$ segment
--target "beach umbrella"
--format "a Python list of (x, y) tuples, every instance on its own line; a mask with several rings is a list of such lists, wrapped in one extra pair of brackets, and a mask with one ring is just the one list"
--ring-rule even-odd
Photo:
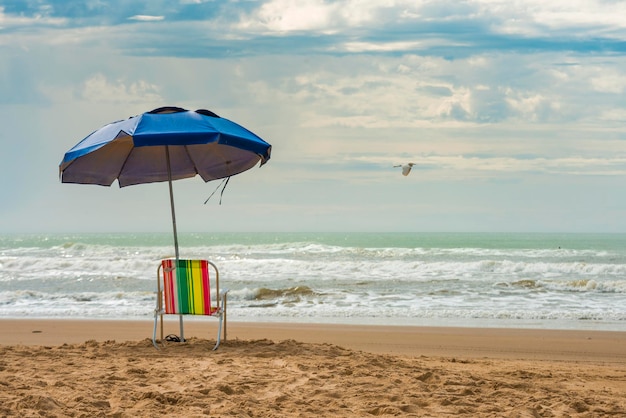
[(198, 175), (206, 182), (218, 179), (224, 179), (248, 170), (258, 164), (263, 165), (270, 159), (271, 145), (247, 129), (208, 110), (191, 111), (176, 107), (163, 107), (127, 119), (108, 124), (90, 134), (67, 152), (59, 166), (61, 182), (109, 186), (117, 179), (119, 187), (156, 182), (168, 181), (176, 258), (179, 254), (172, 181)]

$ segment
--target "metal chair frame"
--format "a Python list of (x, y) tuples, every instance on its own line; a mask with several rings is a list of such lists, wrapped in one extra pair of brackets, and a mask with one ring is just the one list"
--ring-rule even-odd
[[(215, 276), (209, 280), (209, 286), (211, 286), (211, 280), (214, 284), (216, 299), (215, 307), (210, 308), (211, 314), (203, 314), (199, 316), (217, 317), (219, 321), (218, 331), (215, 345), (213, 351), (218, 348), (222, 339), (226, 340), (227, 323), (226, 319), (227, 295), (228, 291), (227, 289), (220, 292), (219, 285), (219, 271), (216, 265), (208, 260), (204, 260), (215, 272)], [(162, 285), (165, 279), (165, 273), (163, 265), (164, 259), (157, 268), (157, 296), (156, 305), (154, 313), (154, 324), (152, 341), (155, 348), (160, 349), (156, 339), (157, 329), (157, 324), (160, 317), (160, 342), (164, 346), (164, 333), (163, 316), (170, 313), (165, 313), (164, 299), (165, 297)], [(183, 316), (188, 315), (199, 315), (197, 314), (186, 314), (174, 313), (170, 315), (179, 315), (180, 339), (181, 342), (185, 342)]]

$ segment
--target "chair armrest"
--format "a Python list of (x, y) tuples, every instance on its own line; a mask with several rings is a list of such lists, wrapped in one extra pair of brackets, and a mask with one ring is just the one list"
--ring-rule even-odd
[(224, 290), (220, 290), (220, 292), (219, 296), (221, 300), (220, 306), (222, 310), (225, 310), (227, 294), (229, 291), (229, 289), (222, 289)]

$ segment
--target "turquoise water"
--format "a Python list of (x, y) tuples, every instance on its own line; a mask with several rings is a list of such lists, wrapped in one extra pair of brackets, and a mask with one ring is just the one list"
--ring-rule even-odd
[[(218, 264), (222, 286), (229, 288), (229, 316), (230, 320), (417, 325), (441, 325), (626, 330), (626, 234), (586, 234), (368, 233), (208, 233), (179, 235), (181, 258), (207, 258)], [(0, 235), (0, 317), (67, 317), (139, 319), (153, 317), (156, 268), (160, 259), (174, 257), (173, 240), (170, 234), (44, 234), (40, 235)]]

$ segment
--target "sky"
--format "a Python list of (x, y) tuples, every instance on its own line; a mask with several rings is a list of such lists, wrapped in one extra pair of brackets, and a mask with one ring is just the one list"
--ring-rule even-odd
[[(58, 167), (65, 152), (94, 130), (106, 124), (164, 106), (209, 110), (243, 125), (273, 145), (271, 161), (232, 178), (222, 198), (206, 201), (219, 182), (204, 183), (199, 177), (174, 182), (178, 231), (225, 232), (339, 231), (344, 232), (626, 232), (626, 1), (613, 0), (342, 0), (182, 0), (4, 1), (0, 1), (0, 128), (2, 195), (0, 202), (0, 233), (101, 232), (171, 232), (169, 197), (166, 182), (120, 188), (60, 183)], [(406, 178), (394, 164), (416, 163)]]

